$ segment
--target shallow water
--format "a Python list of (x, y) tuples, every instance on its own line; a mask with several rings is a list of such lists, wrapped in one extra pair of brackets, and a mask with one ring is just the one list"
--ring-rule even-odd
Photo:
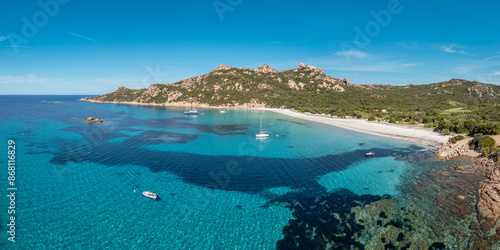
[[(362, 216), (370, 206), (395, 202), (394, 210), (412, 198), (408, 193), (401, 194), (402, 185), (413, 185), (407, 181), (429, 169), (444, 167), (439, 161), (429, 160), (415, 163), (407, 159), (428, 155), (430, 148), (402, 141), (355, 132), (263, 111), (231, 110), (221, 114), (218, 110), (201, 110), (199, 116), (184, 116), (183, 109), (77, 102), (77, 96), (2, 96), (0, 100), (1, 142), (6, 145), (8, 139), (16, 141), (17, 171), (16, 243), (8, 242), (6, 232), (1, 235), (1, 243), (9, 247), (34, 249), (45, 248), (144, 248), (153, 246), (164, 249), (263, 249), (326, 246), (316, 235), (327, 235), (340, 230), (345, 235), (337, 247), (369, 244), (375, 229), (366, 223), (354, 220), (354, 216)], [(261, 117), (263, 129), (272, 135), (268, 139), (255, 139)], [(149, 200), (140, 193), (146, 189), (159, 194), (160, 201)], [(89, 116), (105, 120), (103, 124), (89, 124), (82, 120)], [(47, 104), (39, 100), (60, 101), (66, 104)], [(7, 216), (0, 216), (2, 225), (7, 224)], [(377, 153), (372, 157), (364, 156), (369, 150)], [(345, 229), (345, 223), (360, 226)], [(7, 172), (3, 170), (1, 179), (6, 180)], [(357, 214), (350, 214), (357, 209), (365, 209)], [(4, 196), (2, 204), (9, 205)]]

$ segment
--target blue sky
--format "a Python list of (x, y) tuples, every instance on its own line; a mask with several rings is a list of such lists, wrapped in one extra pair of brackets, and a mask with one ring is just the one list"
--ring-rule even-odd
[(220, 64), (253, 68), (266, 64), (279, 70), (296, 68), (300, 62), (324, 69), (326, 73), (334, 77), (350, 79), (352, 83), (401, 85), (431, 83), (457, 78), (500, 84), (500, 20), (498, 16), (500, 2), (492, 0), (464, 1), (387, 0), (381, 1), (338, 0), (309, 2), (305, 1), (252, 0), (162, 1), (158, 0), (138, 1), (19, 0), (3, 3), (0, 15), (0, 94), (102, 94), (113, 91), (120, 86), (140, 88), (156, 83), (170, 83), (190, 77), (205, 74)]

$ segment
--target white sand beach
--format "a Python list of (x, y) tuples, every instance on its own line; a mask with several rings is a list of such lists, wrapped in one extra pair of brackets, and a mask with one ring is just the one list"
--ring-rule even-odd
[(362, 119), (342, 118), (335, 118), (324, 115), (308, 114), (286, 109), (262, 108), (261, 110), (271, 111), (274, 112), (305, 120), (317, 122), (334, 126), (359, 132), (388, 137), (409, 141), (434, 147), (439, 147), (451, 137), (449, 136), (445, 136), (422, 127), (405, 125), (400, 125), (377, 122), (375, 121), (371, 122)]

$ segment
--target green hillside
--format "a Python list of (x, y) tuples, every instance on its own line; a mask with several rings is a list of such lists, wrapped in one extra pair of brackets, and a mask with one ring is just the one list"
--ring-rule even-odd
[(450, 132), (472, 134), (478, 133), (491, 134), (500, 133), (500, 86), (457, 79), (432, 84), (399, 86), (381, 85), (365, 85), (351, 84), (348, 79), (334, 78), (324, 74), (323, 70), (302, 63), (298, 68), (279, 72), (266, 65), (253, 69), (221, 66), (204, 75), (191, 78), (170, 84), (155, 84), (146, 89), (134, 90), (121, 87), (114, 92), (105, 95), (83, 99), (104, 102), (132, 102), (164, 104), (186, 106), (193, 102), (193, 106), (207, 105), (214, 107), (266, 107), (294, 109), (302, 112), (321, 113), (344, 117), (348, 116), (376, 120), (383, 120), (393, 123), (408, 123), (413, 124), (422, 123), (429, 127), (433, 127), (446, 134)]

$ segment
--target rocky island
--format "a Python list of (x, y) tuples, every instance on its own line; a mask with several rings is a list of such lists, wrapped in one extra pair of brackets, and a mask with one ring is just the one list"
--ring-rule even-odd
[(83, 119), (89, 123), (103, 123), (103, 122), (102, 118), (101, 120), (96, 118), (91, 117), (87, 117), (89, 118)]

